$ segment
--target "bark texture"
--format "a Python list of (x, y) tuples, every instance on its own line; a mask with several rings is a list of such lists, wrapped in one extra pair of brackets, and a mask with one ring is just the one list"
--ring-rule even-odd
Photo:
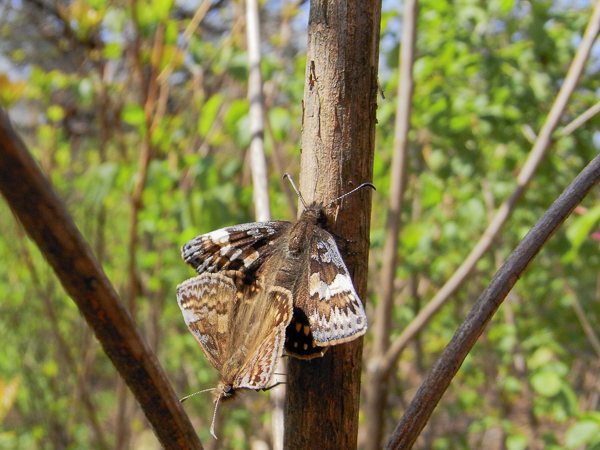
[[(381, 7), (380, 1), (368, 2), (343, 1), (333, 2), (320, 0), (311, 2), (309, 21), (308, 49), (305, 85), (300, 188), (307, 202), (320, 201), (325, 204), (363, 182), (371, 181), (375, 134), (379, 30)], [(289, 450), (310, 448), (329, 449), (356, 449), (357, 441), (362, 339), (333, 347), (322, 357), (307, 362), (289, 358), (285, 420), (285, 448)], [(369, 242), (370, 207), (370, 189), (364, 189), (328, 209), (329, 229), (347, 241), (342, 251), (358, 292), (364, 302), (366, 298), (367, 266)]]

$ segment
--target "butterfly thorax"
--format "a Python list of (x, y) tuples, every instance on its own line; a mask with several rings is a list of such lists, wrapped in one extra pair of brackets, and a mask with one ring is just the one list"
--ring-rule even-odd
[(289, 252), (293, 255), (298, 255), (304, 252), (307, 248), (307, 246), (314, 233), (313, 229), (316, 227), (325, 228), (327, 221), (325, 212), (321, 204), (317, 203), (313, 203), (304, 210), (299, 219), (293, 226), (290, 232), (289, 242), (288, 246)]

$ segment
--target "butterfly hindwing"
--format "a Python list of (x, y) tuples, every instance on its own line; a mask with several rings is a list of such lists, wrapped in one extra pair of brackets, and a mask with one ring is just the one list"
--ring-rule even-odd
[(211, 274), (205, 273), (184, 281), (177, 288), (177, 299), (187, 326), (200, 345), (210, 363), (218, 369), (223, 365), (227, 354), (229, 319), (236, 302), (236, 287), (232, 280), (219, 274)]
[(286, 330), (285, 341), (285, 350), (287, 355), (297, 358), (307, 360), (323, 356), (328, 347), (316, 346), (308, 318), (303, 310), (299, 308), (294, 308), (293, 312), (293, 316)]
[(284, 343), (286, 328), (292, 318), (292, 296), (289, 290), (272, 285), (264, 295), (264, 299), (257, 299), (258, 302), (262, 302), (262, 306), (256, 309), (255, 320), (259, 323), (258, 332), (255, 336), (250, 336), (251, 341), (247, 343), (253, 345), (248, 347), (247, 357), (237, 372), (234, 383), (235, 388), (264, 389), (268, 387), (276, 365), (277, 359), (282, 353)]
[(314, 238), (310, 240), (308, 268), (308, 287), (304, 306), (297, 302), (297, 306), (303, 308), (309, 322), (314, 341), (320, 346), (331, 346), (352, 340), (364, 334), (367, 328), (366, 316), (363, 305), (354, 288), (352, 280), (332, 235), (323, 229), (317, 227)]
[(258, 390), (266, 388), (272, 377), (277, 358), (281, 355), (285, 337), (285, 330), (292, 317), (292, 296), (289, 290), (275, 286), (269, 288), (267, 292), (258, 292), (250, 299), (240, 296), (233, 281), (227, 277), (220, 274), (203, 273), (182, 283), (177, 287), (177, 298), (187, 326), (199, 343), (210, 363), (220, 372), (223, 385), (234, 389), (245, 388)]

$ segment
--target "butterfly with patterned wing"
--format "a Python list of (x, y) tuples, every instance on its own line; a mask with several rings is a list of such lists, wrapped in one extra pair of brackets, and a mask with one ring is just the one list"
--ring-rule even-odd
[(271, 286), (264, 289), (245, 289), (236, 286), (235, 277), (219, 273), (203, 273), (180, 284), (177, 288), (177, 299), (188, 327), (199, 343), (210, 363), (219, 371), (220, 380), (215, 390), (215, 408), (210, 433), (216, 438), (214, 427), (217, 408), (219, 401), (232, 398), (238, 389), (266, 390), (276, 385), (269, 386), (277, 360), (281, 353), (285, 336), (285, 330), (292, 317), (292, 300), (289, 292), (276, 286)]
[[(199, 275), (180, 284), (177, 289), (177, 299), (188, 327), (199, 343), (209, 361), (220, 373), (220, 380), (215, 392), (215, 416), (218, 402), (232, 397), (238, 389), (266, 390), (270, 388), (277, 358), (284, 352), (303, 360), (322, 356), (328, 347), (353, 340), (366, 332), (367, 321), (364, 309), (333, 237), (326, 229), (325, 208), (316, 202), (307, 207), (292, 180), (287, 176), (306, 208), (296, 223), (284, 221), (256, 222), (227, 227), (196, 237), (182, 247), (182, 257)], [(335, 202), (365, 186), (374, 187), (368, 182), (333, 201)], [(211, 432), (214, 437), (214, 414)]]
[[(327, 224), (324, 206), (316, 203), (307, 206), (299, 219), (294, 223), (283, 221), (273, 221), (249, 223), (220, 229), (197, 237), (185, 244), (182, 250), (183, 259), (200, 274), (225, 274), (235, 282), (237, 294), (243, 297), (268, 289), (278, 288), (292, 299), (293, 313), (285, 334), (285, 353), (305, 360), (322, 356), (327, 347), (353, 340), (366, 332), (367, 321), (363, 306), (355, 290), (349, 273), (343, 261), (334, 238), (325, 228)], [(369, 183), (365, 183), (334, 201), (334, 202), (366, 186), (374, 187)], [(289, 179), (302, 202), (303, 198)]]

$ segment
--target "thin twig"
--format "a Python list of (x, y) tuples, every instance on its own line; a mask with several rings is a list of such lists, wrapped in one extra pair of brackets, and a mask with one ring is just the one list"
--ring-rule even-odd
[(579, 301), (577, 294), (565, 279), (564, 285), (567, 292), (571, 297), (571, 304), (584, 333), (596, 355), (600, 358), (600, 341), (592, 325), (589, 320), (583, 307)]
[(552, 135), (555, 130), (580, 77), (590, 53), (593, 44), (600, 29), (600, 1), (597, 1), (582, 40), (555, 101), (526, 161), (518, 176), (516, 188), (506, 201), (502, 204), (480, 239), (462, 264), (436, 294), (430, 302), (423, 308), (395, 341), (386, 353), (385, 357), (378, 362), (381, 371), (389, 371), (412, 338), (423, 328), (436, 313), (452, 296), (467, 278), (477, 263), (487, 251), (512, 213), (516, 204), (525, 191), (536, 170), (552, 143)]
[[(253, 185), (253, 196), (256, 220), (261, 221), (271, 220), (271, 215), (268, 190), (268, 176), (264, 145), (264, 135), (265, 99), (263, 93), (263, 82), (261, 72), (260, 25), (258, 0), (246, 0), (246, 31), (247, 35), (249, 74), (248, 91), (251, 140), (250, 145), (250, 157)], [(270, 398), (272, 406), (272, 412), (271, 431), (274, 450), (283, 450), (284, 414), (283, 410), (285, 395), (285, 386), (281, 389), (270, 391)], [(287, 369), (280, 358), (275, 371), (285, 373)]]
[(529, 264), (553, 234), (585, 196), (600, 180), (600, 154), (583, 170), (552, 205), (519, 244), (496, 274), (489, 285), (479, 298), (466, 318), (420, 387), (400, 422), (395, 429), (386, 447), (388, 449), (408, 449), (412, 447), (436, 406), (468, 354), (507, 295)]
[(268, 192), (268, 182), (267, 167), (264, 149), (264, 120), (265, 110), (262, 81), (260, 66), (261, 62), (259, 9), (257, 0), (247, 0), (246, 17), (246, 27), (248, 47), (249, 71), (248, 94), (250, 109), (249, 113), (251, 138), (250, 147), (250, 158), (252, 170), (253, 192), (256, 219), (260, 221), (270, 220), (271, 216)]
[(581, 114), (560, 130), (559, 137), (565, 137), (571, 134), (594, 116), (600, 112), (600, 101), (589, 108)]
[(63, 204), (12, 127), (5, 112), (0, 109), (0, 190), (30, 236), (36, 243), (54, 270), (66, 291), (75, 302), (111, 360), (134, 394), (163, 447), (171, 449), (202, 449), (201, 445), (190, 422), (181, 407), (155, 355), (148, 349), (131, 318), (119, 298)]
[[(414, 88), (413, 69), (416, 47), (416, 36), (418, 9), (418, 0), (405, 0), (403, 10), (403, 20), (398, 88), (397, 93), (397, 106), (394, 137), (394, 148), (391, 171), (390, 204), (389, 202), (385, 242), (382, 261), (380, 298), (376, 306), (373, 331), (372, 359), (376, 361), (384, 356), (390, 344), (390, 333), (392, 325), (392, 310), (394, 302), (394, 283), (398, 258), (398, 245), (407, 174), (406, 171), (413, 92)], [(380, 449), (383, 436), (383, 417), (388, 387), (386, 372), (381, 372), (375, 364), (367, 366), (368, 376), (365, 388), (366, 404), (366, 426), (364, 447), (368, 450)]]

